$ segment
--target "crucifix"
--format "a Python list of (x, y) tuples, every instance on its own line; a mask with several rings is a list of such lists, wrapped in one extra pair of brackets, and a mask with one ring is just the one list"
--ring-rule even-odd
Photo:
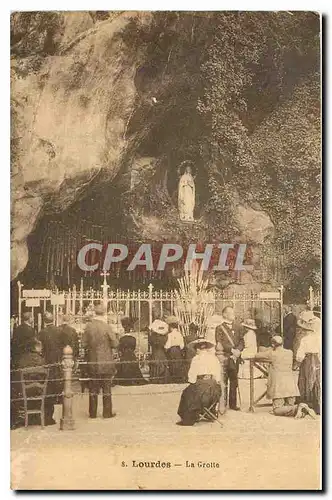
[(109, 286), (107, 283), (107, 276), (109, 276), (109, 273), (106, 272), (106, 270), (102, 270), (104, 271), (101, 274), (102, 277), (103, 275), (104, 281), (103, 279), (103, 284), (101, 286), (103, 293), (103, 299), (104, 305), (107, 309), (107, 291), (109, 287)]

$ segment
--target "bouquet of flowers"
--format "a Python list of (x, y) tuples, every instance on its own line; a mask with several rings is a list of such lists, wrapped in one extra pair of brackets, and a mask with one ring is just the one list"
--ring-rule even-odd
[(189, 269), (185, 269), (184, 277), (178, 278), (179, 289), (175, 291), (175, 295), (174, 312), (179, 321), (179, 326), (182, 334), (185, 336), (189, 335), (189, 328), (192, 323), (198, 327), (198, 336), (205, 336), (208, 317), (213, 314), (214, 306), (214, 299), (213, 292), (208, 291), (208, 280), (204, 275), (204, 271), (197, 261), (193, 260)]

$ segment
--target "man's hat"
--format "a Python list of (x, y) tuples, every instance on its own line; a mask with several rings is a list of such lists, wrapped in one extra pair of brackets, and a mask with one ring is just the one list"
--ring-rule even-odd
[(243, 326), (250, 329), (255, 330), (257, 329), (256, 323), (254, 319), (247, 319), (242, 323), (242, 327)]
[(154, 322), (150, 325), (150, 329), (155, 333), (161, 334), (164, 335), (168, 334), (169, 329), (168, 324), (161, 320), (157, 319), (153, 321)]

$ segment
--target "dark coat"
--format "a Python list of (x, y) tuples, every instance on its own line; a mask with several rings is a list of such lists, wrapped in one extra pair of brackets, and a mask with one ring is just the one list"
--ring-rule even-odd
[(265, 347), (267, 348), (271, 346), (271, 334), (268, 327), (264, 323), (260, 318), (255, 318), (256, 327), (257, 327), (256, 333), (257, 343), (258, 348), (261, 347)]
[(61, 365), (62, 357), (62, 346), (60, 338), (60, 332), (59, 328), (53, 325), (47, 326), (39, 332), (39, 339), (42, 343), (43, 349), (43, 354), (47, 365), (55, 365), (50, 367), (49, 368), (49, 379), (47, 393), (55, 395), (54, 398), (49, 398), (50, 403), (61, 403), (61, 396), (63, 389), (63, 384), (62, 379), (63, 377)]
[(25, 323), (21, 324), (14, 329), (13, 336), (11, 344), (11, 348), (12, 368), (16, 368), (15, 367), (20, 356), (24, 353), (29, 352), (36, 336), (36, 332), (32, 327)]
[[(216, 342), (216, 350), (217, 354), (221, 353), (228, 357), (231, 355), (231, 350), (234, 349), (243, 350), (244, 346), (243, 336), (239, 328), (232, 328), (228, 323), (222, 323), (222, 325), (217, 326), (215, 334)], [(230, 337), (231, 341), (227, 338)]]
[(138, 360), (135, 354), (136, 342), (136, 338), (130, 335), (126, 335), (120, 338), (118, 350), (120, 355), (120, 362), (117, 366), (117, 374), (114, 382), (124, 386), (137, 385), (143, 385), (148, 383), (144, 378), (140, 369)]
[(296, 316), (292, 313), (288, 313), (283, 319), (283, 324), (284, 344), (284, 348), (287, 349), (293, 350), (295, 334), (296, 334), (297, 320)]
[(164, 335), (153, 332), (151, 332), (149, 336), (149, 342), (151, 346), (151, 352), (150, 375), (150, 381), (157, 384), (168, 383), (169, 379), (169, 375), (168, 362), (165, 349), (164, 347), (167, 341), (167, 335)]
[(75, 329), (67, 324), (64, 324), (57, 328), (59, 328), (59, 341), (62, 349), (68, 345), (73, 349), (73, 354), (74, 358), (78, 358), (79, 354), (79, 346), (78, 335)]
[(86, 359), (88, 362), (87, 371), (91, 376), (100, 375), (115, 375), (116, 371), (115, 363), (112, 363), (113, 359), (113, 349), (117, 348), (118, 342), (116, 335), (111, 325), (109, 325), (103, 321), (95, 318), (87, 324), (83, 337), (83, 345), (86, 350)]
[(38, 337), (42, 343), (43, 349), (43, 353), (45, 358), (46, 364), (52, 364), (61, 362), (62, 358), (62, 346), (60, 336), (60, 332), (59, 328), (53, 325), (49, 325), (40, 331)]

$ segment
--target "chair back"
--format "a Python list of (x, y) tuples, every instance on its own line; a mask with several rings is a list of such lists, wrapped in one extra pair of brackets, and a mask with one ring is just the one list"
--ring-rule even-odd
[(29, 367), (21, 370), (21, 377), (22, 391), (25, 405), (29, 400), (34, 400), (44, 398), (46, 395), (47, 386), (49, 375), (49, 369), (42, 367)]

